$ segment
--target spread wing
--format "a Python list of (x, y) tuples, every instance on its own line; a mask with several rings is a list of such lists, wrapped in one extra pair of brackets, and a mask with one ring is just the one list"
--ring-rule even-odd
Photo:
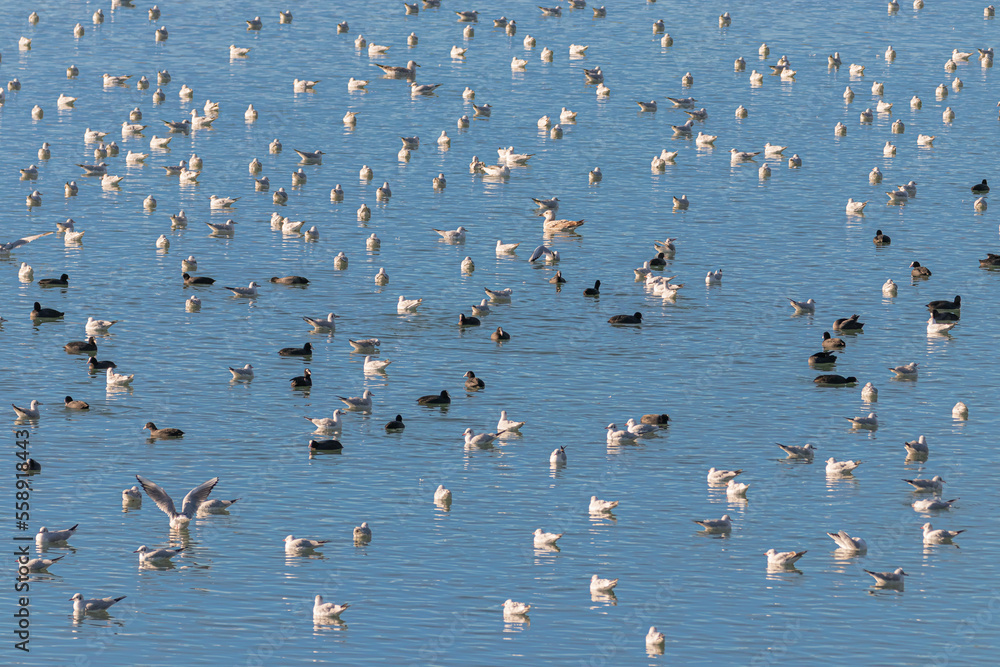
[(154, 501), (156, 505), (172, 519), (177, 513), (172, 500), (168, 494), (158, 485), (139, 475), (135, 475), (138, 480), (150, 499)]
[(40, 234), (25, 237), (9, 243), (4, 244), (0, 244), (0, 248), (9, 251), (38, 239), (47, 235), (55, 233), (51, 231)]
[(541, 245), (536, 248), (529, 259), (529, 262), (533, 262), (540, 258), (544, 255), (549, 255), (553, 252), (547, 246)]
[(219, 481), (219, 477), (214, 477), (197, 487), (191, 490), (184, 498), (182, 505), (182, 514), (192, 518), (200, 505), (207, 499), (214, 487)]

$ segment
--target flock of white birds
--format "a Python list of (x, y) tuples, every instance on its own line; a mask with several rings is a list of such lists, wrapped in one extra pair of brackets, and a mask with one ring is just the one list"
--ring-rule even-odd
[[(179, 512), (170, 496), (156, 484), (137, 475), (141, 488), (168, 515), (171, 529), (185, 529), (197, 513), (225, 509), (238, 500), (207, 500), (219, 479), (214, 477), (185, 495)], [(103, 189), (128, 188), (128, 179), (115, 174), (107, 161), (117, 157), (126, 164), (144, 163), (152, 154), (129, 151), (122, 157), (115, 142), (104, 143), (110, 133), (86, 128), (83, 139), (93, 147), (94, 161), (80, 164), (83, 178), (98, 181)], [(655, 295), (673, 300), (684, 286), (654, 272), (663, 269), (676, 250), (673, 237), (654, 244), (657, 256), (635, 269), (635, 279)], [(690, 137), (698, 147), (711, 147), (719, 137), (695, 129), (710, 116), (694, 97), (669, 97), (670, 103), (690, 116), (684, 124), (671, 126), (675, 136)], [(192, 109), (188, 120), (161, 122), (166, 136), (150, 138), (151, 153), (169, 144), (172, 136), (209, 128), (222, 111), (210, 99), (203, 105), (203, 115)], [(501, 146), (495, 165), (472, 157), (469, 173), (502, 181), (534, 156)], [(759, 178), (771, 177), (769, 161), (786, 160), (792, 170), (804, 162), (797, 153), (785, 158), (786, 146), (767, 144), (759, 150), (730, 149), (732, 164), (752, 163), (763, 155)], [(627, 444), (668, 426), (667, 415), (646, 415), (638, 422), (630, 419), (623, 430), (610, 423), (606, 432), (608, 445)], [(928, 335), (945, 334), (960, 323), (961, 298), (929, 303)], [(441, 84), (417, 82), (420, 64), (411, 60), (404, 65), (378, 65), (386, 78), (403, 79), (413, 96), (435, 95)], [(948, 510), (954, 501), (939, 498), (946, 480), (936, 478), (903, 480), (932, 498), (912, 503), (917, 512)], [(93, 355), (92, 369), (105, 370), (108, 386), (128, 386), (136, 376), (115, 371), (113, 362), (97, 362), (95, 340), (69, 342), (66, 350)], [(544, 214), (544, 233), (576, 231), (585, 221), (557, 218), (558, 197), (534, 200)], [(485, 288), (485, 299), (460, 320), (462, 326), (475, 326), (490, 313), (490, 304), (510, 302), (511, 288)], [(103, 87), (153, 87), (147, 76), (84, 72), (69, 64), (66, 76), (103, 77)], [(55, 233), (63, 234), (66, 243), (83, 243), (83, 234), (70, 219), (55, 231), (34, 235), (0, 246), (2, 254), (26, 250), (23, 245)], [(508, 418), (504, 410), (495, 433), (477, 433), (468, 428), (464, 434), (467, 447), (485, 446), (525, 425)], [(751, 486), (735, 480), (744, 471), (710, 469), (707, 484), (725, 487), (730, 498), (744, 498)], [(205, 163), (194, 153), (188, 160), (162, 167), (181, 182), (196, 183)], [(322, 231), (274, 212), (270, 223), (285, 234), (302, 234), (306, 240), (318, 240)], [(846, 343), (827, 334), (810, 364), (828, 370)], [(35, 181), (50, 160), (68, 159), (46, 142), (38, 150), (39, 164), (20, 169), (20, 180)], [(121, 123), (122, 139), (134, 140), (159, 121), (142, 123), (144, 112), (137, 107)], [(561, 137), (565, 124), (576, 123), (578, 112), (563, 107), (556, 121), (545, 115), (536, 122), (554, 138)], [(356, 350), (367, 352), (365, 372), (381, 372), (391, 361), (377, 359), (378, 339), (351, 341)], [(766, 552), (768, 569), (792, 569), (806, 552), (771, 549)], [(828, 534), (840, 550), (863, 555), (868, 549), (865, 540), (842, 531)], [(122, 597), (86, 599), (79, 593), (72, 598), (75, 612), (105, 611)], [(197, 275), (198, 260), (190, 255), (181, 266), (186, 285), (211, 287), (215, 280)], [(152, 549), (141, 545), (136, 551), (142, 564), (168, 561), (184, 549)], [(601, 98), (613, 95), (600, 66), (583, 70), (586, 80)], [(291, 554), (308, 553), (329, 541), (287, 536), (284, 549)], [(78, 528), (63, 530), (40, 529), (36, 541), (39, 547), (67, 542)], [(868, 571), (878, 586), (902, 588), (906, 572), (898, 568), (884, 572)], [(924, 544), (948, 543), (962, 531), (934, 529), (929, 522), (922, 526)], [(349, 605), (327, 603), (317, 594), (313, 611), (316, 618), (338, 618)], [(917, 184), (912, 181), (886, 193), (890, 204), (903, 205), (915, 198)], [(851, 475), (863, 462), (826, 460), (827, 476)], [(730, 515), (695, 521), (706, 531), (716, 533), (733, 530)], [(507, 599), (501, 606), (507, 620), (524, 619), (532, 605)], [(320, 433), (340, 434), (340, 410), (330, 418), (308, 418)], [(263, 165), (255, 156), (248, 165), (257, 192), (269, 192), (270, 178), (260, 175)], [(456, 11), (466, 41), (473, 38), (479, 11)], [(797, 71), (784, 55), (769, 69), (783, 81), (794, 80)], [(372, 411), (371, 391), (359, 397), (340, 397), (348, 410)], [(910, 460), (926, 460), (929, 450), (925, 436), (905, 445)], [(13, 406), (20, 423), (37, 420), (43, 415), (36, 399), (27, 407)], [(387, 54), (391, 46), (370, 43), (359, 34), (354, 46), (373, 57)], [(593, 575), (589, 588), (594, 595), (611, 593), (619, 581)], [(316, 147), (295, 150), (304, 166), (322, 164), (324, 152)], [(665, 149), (651, 159), (652, 172), (663, 172), (679, 155)], [(892, 104), (880, 98), (875, 109), (860, 111), (860, 123), (871, 123), (876, 114), (891, 114)], [(464, 244), (468, 229), (433, 229), (448, 244)], [(820, 386), (854, 386), (858, 379), (829, 374), (815, 378)], [(559, 262), (559, 251), (546, 244), (534, 250), (530, 261)], [(563, 535), (538, 529), (532, 538), (537, 548), (552, 547)], [(163, 101), (171, 76), (166, 70), (157, 73), (153, 104)], [(23, 572), (41, 572), (60, 559), (39, 558), (22, 561)], [(816, 447), (779, 445), (790, 458), (812, 459)], [(316, 331), (334, 331), (335, 313), (320, 318), (303, 317)], [(856, 316), (835, 321), (835, 332), (856, 333), (864, 326)], [(36, 304), (31, 317), (38, 322), (61, 319), (65, 314)], [(212, 194), (206, 209), (229, 209), (240, 197)], [(954, 49), (943, 68), (950, 73), (975, 54)], [(878, 416), (874, 413), (848, 419), (856, 429), (878, 429)], [(403, 137), (398, 159), (407, 161), (420, 144), (420, 137)], [(986, 210), (987, 180), (972, 186), (977, 211)], [(609, 513), (619, 502), (591, 497), (590, 513)], [(206, 223), (216, 235), (236, 235), (236, 219), (221, 223)], [(672, 46), (673, 40), (661, 19), (650, 26), (663, 46)], [(246, 287), (225, 287), (238, 297), (255, 298), (261, 285), (254, 281)], [(116, 321), (88, 318), (87, 334), (106, 332)], [(399, 295), (397, 312), (414, 313), (424, 302)], [(642, 326), (642, 313), (611, 317), (613, 325)], [(148, 425), (152, 438), (183, 437), (180, 430)], [(253, 381), (253, 366), (229, 369), (235, 382)], [(139, 504), (142, 497), (139, 485), (122, 491), (123, 504)], [(293, 79), (294, 92), (314, 92), (321, 81)], [(502, 17), (492, 21), (510, 37), (517, 33), (516, 21)], [(813, 299), (789, 302), (797, 312), (814, 313), (818, 305)], [(579, 177), (597, 185), (604, 177), (600, 167), (582, 171)], [(441, 484), (433, 495), (436, 504), (451, 504), (453, 494)], [(373, 535), (366, 522), (354, 530), (354, 540), (367, 544)], [(652, 627), (645, 639), (649, 647), (664, 646), (665, 636)], [(230, 45), (231, 59), (253, 58), (253, 48)], [(550, 465), (561, 466), (568, 461), (565, 445), (551, 452)], [(916, 362), (890, 369), (900, 377), (917, 377)], [(847, 200), (846, 213), (862, 216), (868, 201)], [(864, 80), (864, 64), (848, 64), (855, 87)], [(910, 266), (913, 279), (927, 279), (931, 272), (914, 260)], [(425, 405), (448, 404), (447, 392), (418, 399)], [(302, 276), (272, 277), (272, 284), (308, 284)], [(587, 45), (571, 44), (569, 54), (576, 57), (594, 57)], [(23, 283), (34, 281), (33, 267), (22, 261), (18, 274)], [(340, 448), (338, 440), (313, 440), (310, 445), (316, 450)], [(867, 403), (878, 402), (877, 389), (868, 381), (861, 395)], [(281, 355), (309, 357), (312, 350), (308, 343), (304, 348), (285, 348)], [(43, 194), (36, 189), (26, 196), (27, 207), (43, 206)], [(188, 214), (183, 211), (169, 217), (174, 229), (188, 225)], [(673, 199), (674, 210), (683, 211), (696, 204), (683, 195)], [(268, 20), (257, 17), (247, 20), (247, 30), (266, 30)], [(514, 253), (519, 244), (496, 241), (497, 255)], [(635, 101), (642, 113), (657, 113), (658, 101)], [(490, 117), (492, 106), (472, 102), (473, 115)], [(393, 197), (389, 182), (376, 190), (376, 200), (386, 201)], [(977, 54), (984, 67), (992, 64), (993, 48), (982, 48)], [(509, 66), (516, 71), (530, 69), (529, 59), (514, 57)], [(347, 82), (348, 90), (361, 90), (372, 82), (351, 77)], [(71, 109), (78, 99), (62, 94), (56, 102), (61, 109)], [(750, 86), (762, 86), (765, 76), (754, 68), (749, 75)], [(275, 205), (287, 203), (288, 195), (283, 187), (271, 194)], [(81, 186), (72, 180), (64, 185), (65, 197), (76, 196)], [(706, 285), (722, 282), (722, 268), (706, 274)], [(343, 252), (331, 259), (336, 269), (347, 269), (348, 259)], [(471, 46), (455, 47), (448, 54), (453, 59), (465, 58)], [(259, 111), (252, 104), (243, 114), (247, 123), (256, 122)], [(303, 184), (308, 176), (301, 168), (292, 174), (292, 186)], [(353, 111), (341, 119), (346, 126), (365, 121)], [(291, 383), (293, 387), (310, 386), (309, 370)], [(954, 407), (954, 418), (966, 419), (969, 411), (962, 402)], [(443, 172), (432, 179), (432, 187), (441, 190), (448, 184)], [(544, 16), (560, 17), (562, 7), (539, 7)], [(85, 402), (66, 397), (68, 409), (89, 409)], [(920, 133), (916, 144), (932, 147), (935, 136)], [(364, 203), (357, 211), (358, 220), (369, 220), (372, 210)], [(152, 31), (156, 42), (170, 38), (166, 26)], [(896, 285), (891, 279), (882, 287), (885, 296), (896, 297)], [(501, 343), (511, 336), (500, 326), (490, 336)], [(839, 52), (828, 56), (829, 69), (843, 66)], [(461, 267), (466, 274), (476, 270), (472, 257), (464, 257)], [(345, 199), (339, 183), (329, 194), (333, 203)], [(390, 281), (384, 267), (373, 279), (381, 287)], [(294, 22), (290, 10), (273, 18), (284, 25)], [(188, 311), (197, 311), (201, 300), (194, 295), (185, 303)], [(156, 248), (167, 249), (171, 242), (165, 234), (155, 239)], [(453, 139), (442, 129), (437, 145), (449, 147)], [(401, 416), (387, 424), (388, 431), (405, 428)], [(362, 181), (375, 178), (367, 164), (358, 173)], [(883, 155), (895, 156), (896, 146), (887, 138)], [(982, 266), (1000, 266), (1000, 257), (990, 254)], [(720, 28), (734, 25), (728, 12), (719, 17)], [(523, 38), (524, 49), (534, 49), (537, 39), (530, 35)], [(690, 72), (679, 80), (684, 89), (695, 85)], [(184, 84), (177, 94), (191, 100), (195, 92)], [(149, 212), (158, 206), (151, 194), (142, 204)], [(68, 276), (48, 280), (51, 286), (67, 286)], [(159, 7), (148, 9), (150, 22), (162, 18)], [(405, 14), (418, 14), (419, 6), (403, 2)], [(476, 100), (476, 92), (468, 86), (462, 94), (466, 101)], [(873, 241), (882, 246), (892, 241), (880, 231)], [(80, 39), (87, 30), (77, 22), (71, 34)], [(894, 135), (906, 132), (901, 119), (890, 128)], [(272, 154), (284, 150), (277, 138), (267, 148)], [(381, 242), (373, 232), (365, 247), (378, 248)], [(99, 9), (91, 16), (94, 24), (104, 23), (104, 13)], [(871, 94), (884, 95), (884, 83), (874, 82)], [(838, 122), (833, 134), (844, 137), (849, 128)], [(876, 166), (868, 178), (878, 184), (883, 176)], [(585, 0), (569, 0), (567, 8), (585, 8)], [(890, 45), (883, 56), (888, 63), (898, 57)], [(594, 19), (606, 17), (608, 9), (593, 7)], [(483, 386), (470, 371), (466, 387)], [(32, 49), (32, 39), (21, 37), (19, 49)], [(852, 101), (856, 92), (849, 85), (843, 94), (846, 102)], [(742, 105), (734, 111), (737, 119), (747, 118), (748, 111)], [(948, 106), (942, 121), (953, 122), (956, 113)], [(423, 0), (423, 9), (439, 7), (440, 0)], [(949, 94), (943, 83), (934, 93), (940, 100)], [(541, 60), (553, 60), (552, 49), (542, 48)], [(17, 92), (23, 83), (14, 78), (6, 88)], [(45, 111), (36, 104), (31, 118), (41, 119)], [(600, 281), (583, 294), (599, 296)], [(733, 65), (742, 72), (748, 64), (741, 56)], [(771, 49), (764, 43), (757, 54), (764, 60)], [(337, 27), (338, 34), (351, 33), (346, 21)], [(34, 12), (27, 19), (33, 25), (44, 19)], [(469, 117), (463, 114), (457, 127), (469, 127)], [(914, 95), (909, 106), (920, 109), (922, 101)], [(406, 41), (412, 47), (419, 41), (415, 32)], [(961, 90), (961, 79), (954, 78), (951, 88)], [(889, 12), (898, 11), (898, 3), (889, 2)], [(561, 271), (551, 282), (562, 282)], [(118, 0), (113, 8), (129, 4)], [(983, 14), (993, 16), (992, 5)]]

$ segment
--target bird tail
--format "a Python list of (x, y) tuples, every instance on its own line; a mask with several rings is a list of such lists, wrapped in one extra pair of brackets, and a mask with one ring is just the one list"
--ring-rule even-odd
[(76, 530), (79, 525), (80, 524), (77, 524), (68, 529), (70, 531)]
[(116, 602), (120, 601), (126, 598), (128, 596), (122, 596), (120, 597), (116, 598), (115, 597), (114, 602)]

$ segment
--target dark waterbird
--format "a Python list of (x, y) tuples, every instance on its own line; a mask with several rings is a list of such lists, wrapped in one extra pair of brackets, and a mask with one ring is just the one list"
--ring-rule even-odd
[(308, 368), (304, 370), (304, 375), (295, 377), (290, 380), (291, 388), (306, 388), (312, 386), (311, 372)]
[(837, 356), (831, 352), (827, 351), (823, 351), (813, 354), (809, 358), (809, 363), (822, 365), (827, 364), (835, 364), (837, 360)]
[(174, 438), (181, 437), (185, 434), (182, 430), (175, 428), (157, 428), (153, 422), (147, 422), (143, 428), (144, 430), (148, 429), (150, 432), (150, 438)]
[(203, 276), (199, 277), (194, 277), (185, 272), (181, 274), (186, 285), (214, 285), (215, 279)]
[(961, 307), (961, 295), (956, 295), (954, 301), (942, 300), (936, 300), (926, 304), (927, 308), (933, 310), (959, 310)]
[(985, 268), (1000, 267), (1000, 254), (987, 253), (987, 258), (979, 260), (980, 266), (981, 268)]
[(51, 308), (42, 308), (39, 302), (34, 302), (33, 310), (31, 312), (30, 317), (33, 319), (55, 319), (63, 317), (65, 313)]
[(644, 424), (660, 425), (662, 426), (668, 424), (670, 420), (669, 415), (665, 414), (646, 414), (641, 417), (640, 422)]
[(856, 384), (857, 380), (854, 376), (846, 377), (834, 374), (830, 374), (828, 375), (820, 375), (814, 379), (814, 384), (825, 386), (848, 386)]
[(309, 446), (310, 450), (321, 451), (334, 451), (343, 449), (343, 445), (340, 441), (333, 439), (326, 440), (309, 440)]
[(451, 403), (451, 399), (447, 391), (443, 389), (439, 395), (429, 395), (418, 398), (417, 403), (424, 405), (446, 405)]
[(85, 341), (74, 341), (67, 343), (64, 347), (65, 351), (72, 353), (76, 353), (97, 352), (97, 347), (95, 337), (91, 336)]
[(475, 390), (485, 388), (485, 382), (480, 378), (476, 377), (475, 373), (470, 370), (464, 376), (466, 379), (465, 384), (466, 390)]
[(642, 320), (642, 316), (641, 312), (635, 312), (634, 315), (628, 315), (624, 314), (612, 316), (608, 321), (609, 323), (616, 324), (641, 324)]
[(46, 278), (38, 281), (38, 285), (44, 287), (54, 287), (59, 286), (64, 287), (68, 286), (69, 275), (64, 273), (58, 278)]
[(846, 343), (840, 338), (833, 338), (829, 332), (824, 332), (823, 337), (823, 347), (826, 349), (840, 349), (846, 347)]
[(279, 350), (278, 354), (282, 356), (310, 356), (312, 353), (312, 348), (311, 343), (307, 342), (303, 347), (299, 348), (290, 347)]
[(71, 396), (66, 396), (64, 400), (65, 407), (68, 409), (81, 410), (86, 410), (90, 408), (89, 404), (83, 401), (79, 400), (73, 400)]
[(848, 318), (840, 318), (834, 322), (833, 327), (836, 330), (842, 330), (846, 331), (855, 330), (861, 330), (865, 324), (858, 321), (860, 315), (854, 314)]

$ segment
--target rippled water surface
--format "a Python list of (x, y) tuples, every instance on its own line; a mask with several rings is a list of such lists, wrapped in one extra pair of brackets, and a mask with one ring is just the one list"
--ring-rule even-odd
[[(972, 58), (951, 75), (942, 68), (951, 51), (993, 46), (996, 26), (976, 3), (933, 0), (890, 16), (883, 3), (609, 3), (607, 19), (595, 19), (589, 7), (546, 19), (532, 2), (455, 3), (405, 16), (400, 2), (168, 2), (158, 22), (147, 21), (146, 4), (113, 10), (95, 27), (92, 3), (37, 2), (38, 26), (27, 25), (28, 6), (9, 7), (0, 38), (0, 77), (22, 81), (0, 109), (1, 241), (39, 233), (70, 216), (86, 233), (80, 245), (49, 235), (0, 259), (4, 402), (43, 401), (40, 420), (11, 425), (7, 471), (14, 467), (14, 428), (26, 428), (42, 473), (33, 477), (30, 531), (81, 524), (56, 566), (30, 580), (31, 653), (6, 652), (15, 664), (765, 664), (804, 664), (841, 656), (868, 665), (987, 664), (996, 661), (999, 529), (992, 515), (998, 387), (994, 368), (997, 277), (976, 262), (997, 246), (996, 215), (975, 212), (969, 186), (995, 174), (997, 73)], [(186, 532), (174, 533), (150, 499), (123, 512), (119, 494), (140, 473), (175, 496), (216, 475), (215, 498), (240, 500), (229, 512), (197, 518)], [(807, 361), (834, 320), (856, 312), (867, 326), (851, 337), (834, 371), (877, 386), (878, 403), (862, 403), (859, 388), (816, 388)], [(99, 357), (136, 376), (130, 391), (111, 391), (62, 345), (83, 338), (87, 316), (121, 320), (98, 340)], [(344, 417), (343, 453), (308, 456), (309, 416), (325, 416), (367, 388), (374, 392), (374, 410)], [(679, 239), (665, 272), (686, 285), (673, 302), (652, 296), (632, 275), (665, 236)], [(124, 182), (110, 192), (74, 165), (94, 162), (87, 127), (109, 132), (123, 152), (105, 162)], [(609, 448), (603, 427), (654, 411), (669, 413), (672, 425), (635, 444)], [(168, 149), (150, 151), (148, 139), (210, 99), (222, 105), (213, 129), (174, 135)], [(710, 113), (695, 129), (720, 136), (713, 150), (671, 135), (686, 117), (665, 99), (691, 95)], [(927, 336), (925, 303), (957, 294), (964, 298), (961, 324), (949, 336)], [(951, 511), (918, 514), (906, 477), (944, 476)], [(468, 174), (472, 155), (492, 164), (497, 146), (536, 155), (503, 181)], [(577, 233), (545, 237), (530, 197), (560, 198), (559, 217), (587, 220)], [(434, 96), (410, 97), (405, 80), (384, 80), (373, 63), (401, 65), (411, 58), (421, 64), (417, 82), (443, 84)], [(461, 433), (494, 431), (501, 408), (528, 425), (492, 448), (465, 448)], [(761, 150), (765, 142), (789, 146), (768, 180), (757, 178), (762, 160), (731, 166), (728, 149)], [(743, 469), (749, 500), (735, 503), (704, 481), (709, 467)], [(477, 328), (458, 330), (457, 317), (483, 298), (483, 287), (514, 290)], [(348, 338), (379, 337), (388, 372), (367, 375)], [(69, 596), (128, 596), (105, 616), (72, 617)], [(161, 169), (196, 152), (205, 161), (199, 184), (182, 186)], [(255, 188), (246, 166), (254, 156), (290, 200), (284, 208)], [(170, 568), (140, 569), (133, 550), (185, 546)], [(339, 623), (314, 623), (310, 609), (313, 595), (352, 605)], [(882, 81), (893, 112), (859, 124), (873, 81)], [(321, 232), (316, 243), (271, 230), (274, 210)], [(848, 557), (823, 533), (842, 529), (868, 540), (868, 555)], [(325, 151), (323, 165), (305, 165), (306, 185), (291, 188), (295, 148)], [(768, 573), (764, 550), (808, 550), (796, 569)], [(878, 590), (865, 572), (898, 568), (909, 572), (905, 591)], [(494, 112), (459, 130), (466, 85)], [(286, 556), (281, 540), (288, 534), (331, 541), (312, 555)], [(184, 288), (178, 264), (190, 254), (216, 287)], [(952, 546), (923, 547), (920, 526), (967, 530)], [(539, 116), (578, 111), (560, 140), (535, 127)], [(884, 191), (913, 179), (919, 196), (903, 206), (886, 206)], [(135, 106), (143, 112), (146, 137), (123, 140), (118, 128)], [(931, 444), (927, 462), (906, 462), (902, 443), (924, 433)], [(816, 445), (816, 463), (788, 461), (774, 443)], [(827, 479), (823, 460), (863, 459), (854, 477)], [(594, 573), (620, 579), (615, 598), (590, 596), (588, 581)], [(691, 519), (732, 516), (732, 533), (706, 536)], [(35, 301), (67, 313), (62, 321), (33, 325), (27, 314)], [(612, 95), (598, 99), (580, 70), (601, 65)], [(301, 317), (338, 313), (336, 334), (311, 333)], [(146, 421), (185, 430), (181, 440), (146, 440)], [(558, 552), (531, 548), (538, 527), (563, 534)], [(417, 407), (415, 398), (446, 389), (455, 399), (448, 409)], [(256, 299), (233, 298), (221, 286), (253, 281), (265, 284)], [(508, 598), (532, 604), (528, 618), (505, 621), (500, 606)], [(643, 637), (651, 624), (666, 633), (665, 653), (646, 652)], [(875, 410), (881, 427), (854, 431), (843, 418)], [(621, 501), (613, 515), (589, 516), (589, 496)], [(280, 358), (276, 350), (310, 341), (316, 350), (310, 359)], [(785, 54), (799, 74), (784, 83), (767, 69)], [(562, 254), (556, 265), (526, 260), (545, 241)], [(663, 148), (680, 153), (662, 173), (650, 172), (649, 160)], [(469, 228), (465, 244), (447, 245), (431, 229)], [(231, 383), (227, 367), (250, 363), (257, 373), (250, 383)], [(391, 50), (376, 59), (353, 47), (358, 34)], [(817, 300), (817, 314), (795, 317), (785, 298)], [(611, 328), (608, 316), (639, 311), (642, 327)], [(422, 138), (408, 163), (397, 160), (400, 135)], [(452, 10), (480, 10), (470, 41)], [(919, 380), (898, 382), (887, 368), (919, 363)], [(365, 520), (375, 533), (371, 545), (354, 546), (351, 530)], [(209, 211), (211, 194), (241, 197), (230, 212)], [(416, 315), (395, 313), (400, 294), (425, 300)], [(233, 237), (211, 236), (205, 222), (238, 221)], [(164, 103), (154, 106), (155, 74), (171, 73)], [(291, 391), (287, 381), (309, 367), (312, 391)], [(308, 276), (305, 289), (271, 285), (268, 277)], [(465, 392), (462, 374), (471, 369), (487, 383), (483, 391)], [(915, 259), (934, 271), (930, 280), (911, 281), (908, 266)], [(71, 287), (43, 289), (36, 280), (66, 272)], [(847, 197), (871, 201), (864, 216), (844, 215)], [(102, 88), (104, 73), (134, 75), (127, 87)], [(665, 49), (650, 25), (661, 17), (675, 44)], [(313, 94), (294, 94), (294, 78), (321, 80)], [(431, 501), (439, 483), (455, 494), (449, 509)], [(522, 243), (516, 255), (495, 256), (496, 239)], [(516, 36), (491, 26), (501, 13), (517, 21)], [(63, 409), (66, 394), (91, 403), (89, 413)], [(152, 153), (143, 167), (124, 164), (129, 149)], [(567, 447), (568, 466), (550, 468), (549, 452)], [(17, 181), (18, 169), (39, 163), (38, 181)], [(382, 425), (401, 413), (406, 431), (387, 435)], [(17, 280), (22, 260), (34, 266), (36, 283)], [(968, 422), (949, 415), (958, 399), (970, 405)], [(247, 59), (228, 59), (228, 45), (253, 47)], [(55, 108), (61, 92), (79, 98), (73, 111)], [(172, 230), (169, 215), (184, 209), (190, 224)], [(635, 100), (659, 100), (658, 113), (640, 113)], [(370, 80), (367, 91), (347, 92), (351, 76)], [(688, 212), (671, 211), (672, 194), (691, 200)], [(570, 43), (590, 45), (585, 58), (568, 58)], [(374, 190), (387, 180), (392, 200), (376, 203)], [(893, 237), (891, 247), (871, 244), (876, 228)], [(569, 281), (560, 291), (547, 282), (558, 268)], [(880, 293), (887, 277), (900, 285), (895, 299)], [(498, 325), (512, 334), (504, 345), (488, 338)], [(258, 13), (265, 28), (249, 33), (243, 21)], [(722, 284), (705, 286), (704, 274), (721, 267)], [(42, 207), (23, 206), (32, 189), (43, 192)], [(916, 147), (917, 134), (937, 135), (933, 147)], [(845, 64), (829, 70), (825, 58), (836, 49)], [(464, 60), (448, 57), (453, 44), (470, 48)], [(354, 129), (340, 122), (347, 110), (360, 112)], [(340, 182), (346, 199), (331, 203), (328, 191)], [(51, 160), (34, 157), (42, 141), (51, 143)], [(184, 310), (192, 293), (204, 302), (198, 313)], [(350, 267), (334, 271), (333, 257), (343, 250)], [(391, 276), (384, 289), (373, 284), (380, 266)], [(512, 56), (528, 59), (525, 72), (510, 71)], [(453, 138), (448, 151), (434, 143), (443, 129)], [(749, 86), (751, 69), (765, 72), (763, 86)], [(895, 158), (881, 156), (887, 138), (899, 146)], [(875, 165), (886, 175), (880, 186), (867, 183)], [(78, 197), (61, 196), (68, 180), (79, 183)], [(373, 208), (367, 224), (356, 220), (362, 202)], [(168, 41), (153, 42), (155, 25), (167, 26)], [(605, 179), (591, 186), (586, 175), (598, 165)], [(716, 17), (728, 9), (734, 23), (721, 30)], [(865, 77), (851, 78), (848, 64), (865, 64)], [(250, 102), (260, 111), (256, 123), (242, 118)], [(465, 255), (477, 264), (471, 276), (459, 271)], [(295, 21), (279, 26), (277, 11), (288, 8)], [(375, 170), (372, 182), (358, 180), (363, 163)], [(430, 187), (439, 172), (449, 181), (443, 192)], [(600, 298), (580, 295), (599, 278)], [(364, 248), (373, 231), (382, 249)]]

